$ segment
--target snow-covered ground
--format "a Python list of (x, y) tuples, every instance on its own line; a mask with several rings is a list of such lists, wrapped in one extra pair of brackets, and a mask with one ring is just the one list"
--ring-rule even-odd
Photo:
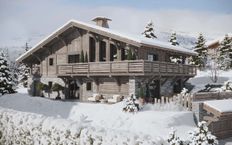
[[(41, 136), (42, 134), (46, 134), (43, 138), (43, 144), (48, 144), (46, 131), (51, 130), (53, 134), (53, 140), (57, 140), (60, 136), (65, 136), (64, 130), (71, 130), (71, 140), (78, 136), (79, 142), (83, 144), (88, 144), (85, 142), (92, 142), (92, 138), (95, 143), (100, 142), (106, 145), (127, 143), (132, 145), (137, 143), (146, 144), (160, 144), (165, 142), (172, 127), (177, 130), (177, 135), (183, 139), (187, 139), (189, 131), (194, 129), (196, 126), (193, 117), (193, 113), (188, 111), (180, 111), (179, 108), (172, 104), (160, 106), (148, 105), (144, 106), (143, 110), (136, 113), (126, 113), (121, 110), (126, 105), (122, 102), (113, 105), (97, 103), (86, 103), (57, 100), (51, 100), (46, 98), (36, 97), (32, 97), (27, 94), (27, 89), (23, 88), (19, 88), (16, 94), (12, 94), (0, 96), (0, 117), (12, 119), (10, 122), (5, 122), (10, 129), (8, 133), (13, 130), (14, 127), (25, 128), (31, 130), (40, 129), (40, 131), (35, 132), (31, 135), (37, 136)], [(201, 89), (208, 83), (210, 83), (210, 79), (208, 77), (209, 72), (201, 72), (194, 78), (189, 81)], [(232, 72), (225, 72), (219, 80), (221, 84), (232, 78)], [(232, 144), (231, 138), (220, 142), (223, 144), (228, 145)], [(64, 138), (59, 140), (65, 141), (67, 139)], [(82, 129), (81, 134), (77, 133)], [(37, 137), (37, 141), (41, 140)]]
[(205, 101), (204, 103), (209, 106), (221, 112), (232, 112), (232, 99), (227, 99), (223, 100), (217, 100)]
[(6, 108), (24, 112), (27, 112), (39, 114), (46, 116), (62, 118), (73, 121), (78, 121), (82, 115), (87, 116), (90, 121), (92, 126), (98, 126), (106, 129), (122, 131), (131, 132), (138, 134), (142, 133), (148, 135), (155, 137), (159, 137), (166, 138), (169, 132), (172, 127), (177, 129), (177, 134), (181, 137), (186, 137), (188, 131), (193, 129), (195, 126), (193, 119), (193, 113), (185, 111), (158, 111), (151, 109), (150, 111), (151, 106), (147, 106), (145, 110), (134, 114), (126, 113), (122, 111), (124, 104), (123, 102), (112, 105), (97, 103), (99, 104), (85, 103), (75, 102), (59, 101), (51, 100), (39, 97), (31, 97), (25, 94), (17, 93), (19, 94), (15, 94), (5, 95), (0, 98), (0, 106)]

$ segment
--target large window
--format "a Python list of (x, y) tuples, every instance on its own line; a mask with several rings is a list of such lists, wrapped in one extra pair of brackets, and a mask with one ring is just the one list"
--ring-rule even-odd
[(96, 44), (94, 43), (96, 43), (94, 39), (95, 38), (90, 37), (89, 40), (89, 52), (90, 62), (95, 62), (95, 58), (96, 48)]
[(68, 55), (68, 63), (78, 63), (80, 58), (79, 54), (76, 54), (72, 55)]
[(111, 44), (110, 45), (110, 61), (115, 61), (117, 58), (117, 49), (115, 45)]
[(98, 60), (102, 61), (106, 61), (106, 42), (102, 41), (100, 41), (100, 46), (99, 55), (100, 59)]

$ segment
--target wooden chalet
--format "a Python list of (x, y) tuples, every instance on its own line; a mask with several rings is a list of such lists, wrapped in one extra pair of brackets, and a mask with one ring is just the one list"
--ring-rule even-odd
[[(16, 61), (20, 63), (24, 63), (30, 66), (31, 70), (31, 76), (29, 79), (29, 92), (33, 95), (38, 95), (39, 91), (36, 86), (40, 82), (47, 84), (51, 87), (54, 83), (58, 83), (65, 87), (61, 96), (65, 99), (79, 99), (84, 101), (95, 93), (100, 93), (103, 97), (108, 98), (114, 94), (118, 94), (127, 97), (132, 94), (136, 95), (140, 87), (145, 86), (146, 97), (160, 97), (161, 95), (168, 96), (180, 92), (185, 81), (197, 74), (195, 66), (186, 64), (185, 59), (197, 53), (178, 46), (174, 46), (157, 40), (127, 35), (110, 29), (108, 23), (109, 19), (102, 17), (98, 17), (93, 20), (97, 25), (90, 24), (74, 20), (70, 21), (41, 41), (31, 49), (19, 57)], [(170, 63), (170, 56), (180, 56), (182, 59), (182, 64)], [(133, 60), (127, 60), (129, 50), (133, 55)], [(81, 61), (81, 55), (82, 51), (85, 56), (86, 62)], [(53, 92), (49, 97), (54, 97)]]

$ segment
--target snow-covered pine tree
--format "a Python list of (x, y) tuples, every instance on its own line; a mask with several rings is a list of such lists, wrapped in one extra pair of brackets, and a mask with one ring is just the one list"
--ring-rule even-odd
[(193, 61), (195, 62), (195, 65), (197, 65), (201, 67), (205, 67), (206, 66), (207, 56), (207, 48), (205, 47), (205, 43), (206, 41), (203, 35), (200, 33), (196, 43), (195, 42), (196, 46), (194, 48), (194, 52), (195, 50), (198, 54), (197, 56), (193, 57)]
[(27, 81), (30, 73), (29, 72), (30, 69), (29, 68), (26, 64), (20, 64), (19, 67), (19, 73), (18, 77), (19, 83), (20, 83), (25, 87), (27, 87), (28, 83)]
[(1, 50), (0, 55), (0, 95), (3, 95), (9, 93), (13, 93), (15, 92), (13, 88), (13, 82), (12, 75), (10, 71), (6, 56)]
[(131, 97), (127, 100), (126, 101), (125, 107), (123, 107), (123, 111), (125, 112), (129, 112), (133, 113), (134, 112), (138, 112), (140, 108), (139, 109), (139, 104), (134, 101), (136, 100), (133, 95), (131, 95)]
[(171, 132), (169, 134), (168, 140), (167, 140), (170, 145), (184, 145), (184, 141), (181, 140), (176, 134), (176, 130), (175, 130), (172, 128)]
[[(20, 83), (25, 87), (27, 87), (28, 83), (28, 78), (30, 74), (30, 69), (28, 65), (26, 64), (21, 63), (21, 65), (20, 63), (18, 70), (19, 68), (18, 81)], [(27, 52), (30, 48), (28, 45), (28, 44), (26, 41), (25, 48), (25, 52)]]
[(10, 71), (12, 75), (13, 81), (12, 79), (13, 84), (13, 88), (14, 86), (16, 88), (18, 84), (18, 77), (19, 71), (18, 64), (14, 61), (10, 61), (10, 66), (9, 64)]
[(203, 121), (198, 123), (198, 128), (197, 128), (193, 131), (189, 133), (190, 135), (190, 139), (189, 137), (190, 143), (190, 145), (218, 145), (218, 141), (214, 135), (212, 135), (210, 131), (209, 131), (205, 121)]
[(172, 43), (170, 44), (175, 46), (180, 44), (177, 42), (176, 33), (174, 31), (171, 35), (169, 42)]
[(227, 34), (226, 34), (223, 40), (220, 44), (219, 49), (219, 55), (220, 69), (224, 70), (228, 70), (228, 69), (232, 68), (232, 41)]
[(143, 36), (149, 38), (153, 38), (151, 39), (157, 38), (155, 34), (154, 33), (154, 26), (152, 21), (150, 21), (145, 28), (144, 32), (142, 34)]

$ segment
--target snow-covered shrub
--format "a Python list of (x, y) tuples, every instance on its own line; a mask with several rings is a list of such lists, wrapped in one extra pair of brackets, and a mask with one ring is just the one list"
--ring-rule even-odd
[(188, 95), (188, 89), (184, 88), (183, 88), (181, 92), (179, 93), (184, 96)]
[(223, 83), (225, 84), (221, 87), (222, 91), (227, 91), (225, 92), (232, 91), (232, 81), (230, 80)]
[(79, 143), (79, 139), (81, 131), (83, 128), (82, 124), (85, 124), (86, 118), (76, 122), (58, 118), (48, 117), (31, 113), (27, 113), (5, 109), (0, 108), (0, 144), (24, 144), (28, 145), (41, 144), (48, 144), (52, 145), (61, 144), (72, 144), (74, 145)]
[(124, 145), (168, 145), (164, 139), (152, 137), (148, 135), (141, 133), (138, 135), (132, 132), (123, 131), (112, 129), (104, 128), (96, 126), (93, 126), (89, 123), (92, 121), (87, 120), (87, 116), (82, 115), (78, 121), (73, 121), (60, 118), (48, 117), (41, 115), (36, 114), (17, 111), (6, 109), (0, 107), (0, 144), (5, 145), (17, 144), (36, 145), (40, 144), (45, 145), (100, 145), (117, 145), (115, 144)]
[(61, 99), (60, 94), (60, 90), (61, 92), (64, 88), (64, 87), (57, 83), (56, 83), (52, 86), (51, 90), (52, 88), (52, 91), (56, 91), (58, 95), (57, 94), (56, 99)]
[(126, 99), (125, 106), (124, 108), (123, 106), (123, 111), (128, 112), (138, 112), (140, 108), (139, 107), (139, 103), (136, 103), (136, 100), (133, 96), (133, 95), (128, 99)]
[(172, 130), (169, 134), (168, 140), (167, 140), (170, 145), (184, 145), (184, 141), (182, 141), (178, 136), (177, 138), (176, 131), (177, 130), (172, 129)]
[(192, 131), (189, 132), (189, 138), (184, 141), (179, 138), (176, 134), (176, 131), (172, 129), (172, 130), (169, 134), (169, 136), (167, 140), (170, 145), (218, 145), (218, 141), (214, 135), (212, 135), (210, 131), (209, 131), (205, 121), (203, 121), (198, 123), (198, 127)]
[(178, 57), (171, 56), (170, 59), (170, 60), (172, 63), (181, 64), (182, 63), (182, 59)]
[(205, 88), (201, 90), (198, 91), (200, 92), (210, 92), (221, 91), (221, 89), (222, 85), (220, 84), (208, 84), (204, 86), (206, 87)]
[(198, 123), (198, 127), (193, 131), (189, 132), (190, 136), (189, 137), (190, 142), (189, 145), (218, 145), (218, 141), (214, 135), (212, 135), (210, 131), (209, 131), (205, 121), (203, 121)]

